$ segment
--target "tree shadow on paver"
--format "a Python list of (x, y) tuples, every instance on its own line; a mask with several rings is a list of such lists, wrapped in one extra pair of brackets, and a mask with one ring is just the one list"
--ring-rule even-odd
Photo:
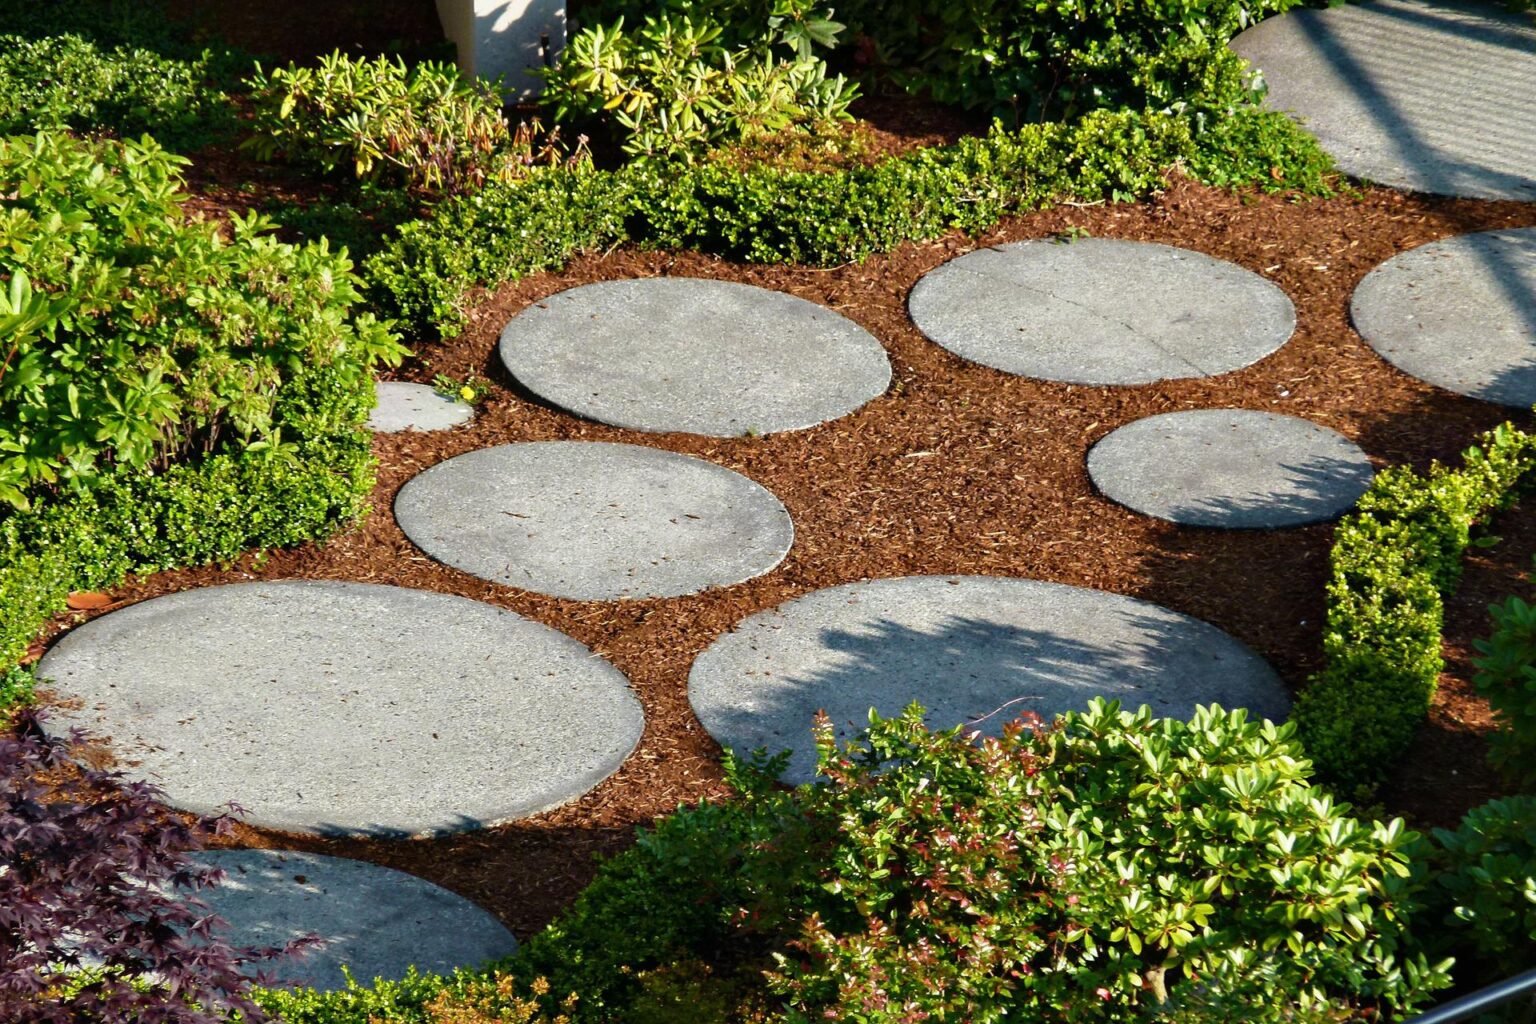
[(1008, 722), (1032, 711), (1044, 717), (1084, 707), (1095, 696), (1120, 700), (1128, 709), (1148, 703), (1158, 715), (1189, 717), (1197, 704), (1238, 705), (1244, 693), (1260, 693), (1264, 712), (1284, 715), (1283, 695), (1259, 685), (1246, 687), (1229, 675), (1240, 659), (1211, 652), (1215, 630), (1126, 606), (1076, 616), (1078, 628), (1024, 627), (977, 616), (951, 616), (934, 630), (916, 629), (884, 618), (861, 629), (823, 629), (816, 640), (827, 656), (822, 668), (784, 678), (773, 692), (755, 694), (754, 707), (725, 712), (709, 723), (713, 732), (742, 752), (759, 747), (794, 750), (786, 780), (803, 781), (813, 774), (810, 723), (817, 710), (826, 710), (840, 739), (850, 737), (866, 725), (870, 707), (889, 717), (916, 700), (930, 710), (926, 720), (934, 729), (966, 724), (993, 736)]
[(1183, 525), (1236, 529), (1283, 528), (1334, 519), (1349, 510), (1370, 485), (1375, 472), (1368, 463), (1330, 456), (1317, 456), (1284, 463), (1280, 466), (1284, 489), (1266, 493), (1252, 492), (1240, 495), (1204, 497), (1170, 504), (1168, 517)]

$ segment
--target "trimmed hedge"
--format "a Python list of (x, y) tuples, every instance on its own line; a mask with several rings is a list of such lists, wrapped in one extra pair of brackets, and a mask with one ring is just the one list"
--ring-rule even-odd
[(1033, 124), (891, 159), (874, 166), (827, 172), (788, 172), (768, 167), (692, 166), (640, 160), (617, 170), (548, 169), (521, 184), (499, 185), (443, 203), (430, 219), (404, 225), (389, 245), (364, 264), (374, 301), (414, 334), (455, 335), (465, 323), (465, 294), (474, 286), (493, 287), (541, 269), (557, 268), (579, 251), (630, 242), (659, 247), (687, 247), (752, 262), (800, 262), (827, 266), (860, 260), (906, 241), (931, 239), (953, 229), (979, 233), (1011, 215), (1063, 200), (1126, 200), (1144, 197), (1163, 187), (1167, 170), (1178, 165), (1209, 184), (1328, 193), (1332, 164), (1308, 135), (1281, 114), (1244, 108), (1206, 125), (1198, 116), (1099, 111), (1072, 123)]
[(1292, 717), (1321, 778), (1345, 790), (1371, 792), (1406, 751), (1428, 711), (1443, 664), (1441, 645), (1444, 595), (1456, 586), (1474, 525), (1512, 503), (1536, 466), (1536, 439), (1504, 423), (1465, 452), (1459, 470), (1435, 464), (1423, 475), (1403, 466), (1384, 471), (1336, 530), (1327, 593), (1328, 610), (1324, 638), (1325, 667), (1299, 696)]

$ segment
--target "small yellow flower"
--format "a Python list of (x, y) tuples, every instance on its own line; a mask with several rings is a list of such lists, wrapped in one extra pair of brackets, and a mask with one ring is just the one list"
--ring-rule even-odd
[(465, 385), (460, 388), (459, 395), (466, 402), (473, 402), (476, 396), (474, 388), (468, 385)]

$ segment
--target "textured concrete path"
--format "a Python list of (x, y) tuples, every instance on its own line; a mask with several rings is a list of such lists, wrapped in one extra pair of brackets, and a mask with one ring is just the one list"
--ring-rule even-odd
[(395, 514), (404, 532), (427, 553), (447, 564), (489, 580), (560, 597), (589, 600), (678, 596), (737, 583), (769, 571), (783, 559), (793, 541), (793, 526), (782, 504), (769, 491), (742, 475), (700, 459), (642, 446), (589, 442), (536, 442), (481, 449), (440, 463), (407, 482), (396, 499)]
[(1381, 184), (1430, 193), (1478, 198), (1536, 200), (1536, 20), (1492, 3), (1407, 0), (1374, 0), (1317, 10), (1299, 9), (1263, 22), (1235, 38), (1232, 48), (1259, 68), (1269, 86), (1268, 105), (1295, 114), (1348, 174)]
[(661, 277), (596, 283), (571, 289), (536, 303), (512, 319), (501, 335), (500, 358), (519, 383), (546, 401), (581, 416), (612, 425), (651, 432), (674, 431), (728, 437), (802, 429), (845, 415), (884, 392), (892, 372), (882, 345), (858, 325), (830, 309), (790, 295), (742, 284), (699, 279)]
[(1289, 711), (1286, 687), (1262, 658), (1216, 627), (1151, 603), (1095, 590), (1022, 579), (929, 576), (888, 579), (823, 589), (750, 617), (701, 653), (689, 676), (689, 697), (700, 720), (720, 745), (745, 753), (759, 747), (794, 752), (784, 779), (799, 783), (815, 776), (810, 727), (817, 709), (825, 709), (844, 738), (866, 725), (869, 707), (891, 716), (915, 700), (926, 705), (934, 728), (970, 723), (991, 734), (1027, 710), (1046, 716), (1084, 707), (1093, 696), (1120, 699), (1128, 708), (1148, 703), (1158, 715), (1189, 717), (1198, 703), (1249, 708), (1257, 715), (1280, 721)]
[(446, 973), (509, 955), (518, 945), (509, 930), (490, 914), (464, 898), (413, 875), (361, 861), (309, 853), (269, 850), (223, 850), (198, 853), (195, 860), (226, 872), (224, 883), (196, 895), (230, 926), (222, 935), (236, 946), (272, 947), (312, 935), (322, 943), (299, 957), (284, 958), (255, 966), (269, 973), (277, 984), (332, 990), (346, 987), (343, 965), (364, 986), (376, 978), (401, 979), (413, 965), (423, 972)]
[(1332, 519), (1351, 508), (1370, 485), (1374, 469), (1363, 451), (1339, 433), (1300, 418), (1242, 409), (1208, 409), (1163, 414), (1134, 421), (1105, 436), (1089, 452), (1087, 463), (1092, 481), (1107, 497), (1140, 512), (1185, 525), (1227, 528), (1280, 528)]
[(618, 670), (571, 637), (500, 608), (455, 596), (368, 584), (284, 580), (194, 589), (140, 603), (95, 619), (64, 636), (42, 660), (37, 673), (82, 709), (58, 713), (49, 726), (61, 732), (76, 724), (108, 739), (132, 777), (156, 781), (175, 806), (207, 814), (233, 801), (247, 809), (252, 824), (301, 832), (397, 836), (471, 829), (530, 815), (578, 797), (616, 770), (638, 741), (644, 726), (641, 709)]
[(1280, 348), (1294, 331), (1295, 317), (1291, 301), (1276, 285), (1241, 267), (1192, 251), (1153, 243), (1091, 238), (1068, 243), (1039, 240), (979, 249), (940, 266), (919, 280), (909, 299), (910, 317), (928, 338), (965, 359), (1021, 376), (1089, 385), (1137, 385), (1168, 379), (1214, 376), (1247, 366)]
[(378, 382), (375, 387), (377, 403), (366, 424), (368, 428), (381, 433), (412, 431), (431, 431), (447, 429), (470, 421), (473, 416), (473, 406), (451, 399), (437, 393), (435, 389), (427, 385), (404, 382)]
[(1390, 259), (1364, 278), (1352, 297), (1351, 316), (1358, 331), (1381, 356), (1409, 375), (1454, 392), (1501, 404), (1527, 408), (1536, 403), (1536, 228), (1459, 235), (1415, 248)]

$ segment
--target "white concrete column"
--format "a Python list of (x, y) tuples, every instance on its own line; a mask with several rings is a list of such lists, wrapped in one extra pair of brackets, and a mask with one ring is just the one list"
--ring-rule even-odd
[(445, 35), (457, 45), (459, 70), (463, 73), (487, 78), (504, 77), (505, 95), (509, 101), (532, 99), (542, 92), (542, 83), (532, 71), (557, 57), (566, 40), (565, 0), (435, 0)]

